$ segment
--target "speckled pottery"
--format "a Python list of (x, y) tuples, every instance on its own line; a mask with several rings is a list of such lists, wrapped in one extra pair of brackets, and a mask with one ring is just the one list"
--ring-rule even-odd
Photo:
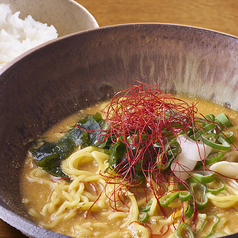
[[(0, 159), (1, 163), (0, 172), (0, 218), (29, 236), (37, 238), (61, 238), (66, 237), (38, 227), (29, 217), (21, 201), (19, 180), (27, 150), (27, 140), (34, 138), (62, 119), (78, 110), (110, 97), (116, 92), (125, 88), (137, 80), (150, 84), (157, 82), (162, 90), (171, 92), (180, 91), (215, 101), (238, 110), (238, 39), (232, 36), (208, 30), (185, 26), (162, 24), (129, 24), (100, 28), (66, 36), (40, 46), (26, 53), (9, 64), (4, 70), (0, 71)], [(236, 234), (229, 237), (237, 237)]]
[(0, 0), (0, 4), (2, 3), (9, 4), (10, 7), (13, 13), (20, 11), (20, 18), (24, 19), (26, 16), (30, 15), (36, 20), (49, 25), (54, 25), (58, 32), (59, 36), (62, 36), (76, 32), (90, 29), (97, 28), (98, 24), (94, 17), (83, 6), (72, 0)]

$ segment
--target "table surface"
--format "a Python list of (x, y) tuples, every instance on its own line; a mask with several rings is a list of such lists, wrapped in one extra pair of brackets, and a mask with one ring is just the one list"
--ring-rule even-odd
[[(196, 0), (198, 1), (190, 0), (185, 0), (181, 1), (175, 0), (75, 0), (85, 7), (95, 18), (100, 26), (130, 23), (152, 22), (161, 23), (170, 23), (186, 25), (200, 27), (218, 31), (233, 35), (238, 36), (238, 1), (234, 0)], [(27, 238), (25, 236), (15, 229), (0, 220), (0, 238)]]

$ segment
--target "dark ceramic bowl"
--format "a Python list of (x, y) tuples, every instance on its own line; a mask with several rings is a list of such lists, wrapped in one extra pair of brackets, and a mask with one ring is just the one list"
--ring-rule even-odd
[(113, 93), (123, 89), (129, 84), (134, 84), (136, 79), (148, 83), (158, 82), (162, 90), (173, 92), (178, 91), (189, 93), (218, 102), (234, 109), (238, 109), (238, 39), (235, 37), (207, 30), (177, 25), (157, 24), (130, 24), (96, 29), (74, 34), (60, 38), (34, 49), (12, 62), (4, 70), (0, 71), (0, 164), (0, 218), (20, 230), (29, 237), (45, 238), (66, 237), (39, 227), (31, 221), (21, 201), (21, 195), (19, 183), (19, 179), (27, 151), (26, 142), (40, 134), (59, 121), (78, 110), (110, 97)]

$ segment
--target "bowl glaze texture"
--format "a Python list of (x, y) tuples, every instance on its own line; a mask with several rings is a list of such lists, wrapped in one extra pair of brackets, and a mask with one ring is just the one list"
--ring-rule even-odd
[(0, 172), (0, 218), (17, 228), (30, 237), (43, 238), (67, 237), (38, 227), (29, 217), (21, 201), (21, 195), (19, 180), (27, 150), (27, 141), (42, 133), (57, 122), (79, 110), (109, 98), (116, 92), (125, 88), (137, 80), (150, 84), (157, 82), (162, 90), (173, 93), (179, 91), (192, 94), (216, 102), (234, 109), (238, 109), (238, 39), (232, 36), (208, 30), (186, 26), (163, 24), (129, 24), (101, 28), (74, 34), (59, 38), (49, 43), (44, 44), (22, 55), (9, 64), (4, 70), (0, 71), (0, 159), (1, 163)]

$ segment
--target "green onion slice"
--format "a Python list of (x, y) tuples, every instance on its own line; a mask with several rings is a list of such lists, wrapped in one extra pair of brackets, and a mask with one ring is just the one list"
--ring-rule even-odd
[(209, 121), (215, 121), (215, 116), (213, 114), (209, 114), (205, 116), (205, 119)]
[(180, 201), (187, 201), (192, 199), (192, 196), (190, 192), (186, 190), (187, 191), (180, 191), (179, 196)]
[(200, 161), (199, 160), (195, 168), (196, 169), (198, 169), (204, 165), (205, 162), (205, 165), (208, 165), (216, 163), (220, 161), (224, 154), (222, 153), (224, 152), (219, 151), (221, 152), (213, 153), (207, 156), (204, 162)]
[(215, 124), (211, 123), (208, 124), (204, 126), (204, 127), (200, 129), (194, 134), (190, 137), (191, 139), (196, 140), (194, 139), (199, 139), (202, 135), (207, 133), (213, 129), (215, 128)]
[(178, 228), (177, 231), (177, 237), (182, 238), (186, 237), (189, 238), (194, 238), (194, 235), (192, 230), (190, 226), (186, 223), (181, 223)]
[(185, 214), (187, 217), (191, 217), (194, 213), (194, 207), (192, 203), (190, 202), (186, 211)]
[(207, 205), (208, 201), (208, 197), (206, 195), (206, 188), (203, 184), (197, 183), (191, 183), (191, 187), (194, 195), (195, 196), (195, 200), (196, 204), (198, 210), (200, 210), (204, 209)]
[(160, 154), (157, 158), (157, 167), (162, 171), (163, 171), (169, 168), (170, 165), (174, 159), (174, 157), (175, 159), (180, 152), (181, 154), (181, 149), (179, 143), (175, 140), (171, 140), (169, 143), (164, 146), (164, 147), (167, 152), (167, 156), (166, 161), (164, 159), (162, 155)]
[(215, 119), (215, 116), (213, 114), (209, 114), (205, 116), (205, 119), (209, 121), (213, 121), (214, 123)]
[(177, 198), (179, 197), (179, 193), (181, 192), (177, 191), (176, 192), (172, 192), (168, 193), (160, 198), (159, 200), (160, 204), (162, 207), (166, 207), (167, 206)]
[(150, 209), (152, 204), (152, 200), (150, 200), (146, 205), (146, 207), (142, 208), (142, 212), (148, 212)]
[(203, 183), (201, 184), (209, 183), (213, 181), (214, 181), (215, 177), (214, 173), (210, 171), (200, 170), (193, 172), (191, 177), (188, 178), (188, 181), (192, 183)]
[(215, 163), (220, 161), (223, 156), (223, 152), (216, 152), (218, 153), (213, 153), (208, 156), (207, 157), (205, 160), (205, 165), (207, 165)]
[(227, 142), (231, 144), (232, 142), (233, 144), (235, 139), (234, 138), (234, 133), (231, 131), (224, 131), (226, 132), (222, 132), (224, 133), (219, 135), (227, 141)]
[(197, 237), (200, 231), (201, 232), (203, 229), (206, 223), (206, 218), (204, 219), (202, 219), (201, 224), (199, 227), (200, 228), (196, 231), (195, 235), (196, 234)]
[[(207, 216), (206, 223), (208, 224), (212, 224), (210, 231), (206, 237), (210, 237), (214, 232), (214, 230), (217, 225), (220, 221), (220, 219), (217, 215), (213, 214), (211, 214)], [(210, 220), (212, 221), (209, 221)]]
[(220, 122), (227, 127), (229, 127), (233, 126), (228, 117), (223, 113), (222, 113), (218, 115), (214, 118), (216, 119)]
[(167, 152), (168, 156), (171, 156), (176, 157), (181, 151), (180, 144), (175, 140), (170, 141), (168, 144), (165, 145), (165, 149)]
[(141, 213), (140, 214), (138, 220), (141, 222), (146, 222), (148, 219), (149, 218), (149, 214), (147, 212), (143, 212)]
[(213, 182), (209, 183), (206, 184), (206, 191), (211, 193), (212, 194), (216, 195), (217, 194), (224, 190), (225, 188), (225, 186), (221, 179), (215, 179)]
[[(205, 144), (213, 148), (214, 149), (223, 151), (227, 151), (229, 150), (231, 145), (226, 140), (220, 136), (217, 136), (219, 135), (212, 133), (208, 133), (210, 134), (204, 134), (202, 135), (203, 141)], [(215, 138), (218, 143), (213, 141), (214, 140), (210, 140), (214, 138)]]
[(196, 237), (200, 237), (200, 234), (198, 234), (204, 230), (208, 231), (208, 234), (205, 236), (202, 237), (208, 238), (215, 237), (213, 238), (218, 237), (220, 236), (215, 236), (215, 234), (217, 235), (220, 233), (214, 233), (215, 228), (220, 221), (220, 219), (217, 215), (213, 214), (209, 214), (209, 216), (208, 214), (205, 220), (204, 218), (200, 227), (196, 233)]
[(157, 163), (156, 161), (157, 165), (157, 168), (161, 170), (159, 171), (164, 171), (169, 168), (170, 165), (174, 159), (175, 158), (171, 156), (171, 158), (167, 161), (163, 161), (163, 156), (160, 154), (157, 158)]

